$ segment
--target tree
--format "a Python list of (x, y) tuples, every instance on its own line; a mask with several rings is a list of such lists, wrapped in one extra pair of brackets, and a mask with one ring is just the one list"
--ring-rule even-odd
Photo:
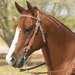
[(10, 28), (9, 24), (9, 20), (8, 17), (9, 19), (8, 15), (9, 16), (8, 12), (9, 14), (8, 9), (8, 2), (9, 4), (8, 0), (0, 0), (0, 37), (6, 42), (8, 46), (10, 46), (11, 40), (13, 36), (13, 33)]

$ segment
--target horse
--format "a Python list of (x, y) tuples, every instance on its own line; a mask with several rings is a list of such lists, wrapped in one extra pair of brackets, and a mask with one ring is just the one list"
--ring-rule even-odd
[(72, 71), (72, 63), (74, 59), (75, 55), (75, 33), (73, 32), (66, 26), (61, 22), (54, 17), (50, 15), (48, 15), (43, 12), (35, 6), (32, 6), (27, 0), (27, 9), (26, 9), (21, 6), (16, 2), (15, 1), (15, 5), (18, 11), (21, 15), (19, 18), (18, 24), (16, 30), (14, 38), (10, 47), (7, 55), (6, 56), (6, 60), (8, 64), (16, 68), (21, 68), (26, 62), (31, 54), (36, 51), (40, 49), (42, 49), (42, 52), (44, 56), (46, 64), (47, 64), (48, 71), (48, 75), (71, 75)]

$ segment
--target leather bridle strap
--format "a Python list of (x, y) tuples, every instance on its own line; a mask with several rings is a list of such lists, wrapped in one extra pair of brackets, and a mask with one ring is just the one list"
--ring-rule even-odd
[[(40, 29), (42, 37), (44, 43), (46, 43), (46, 41), (43, 29), (40, 23), (40, 18), (39, 11), (37, 11), (37, 19), (36, 26), (33, 34), (29, 42), (29, 43), (24, 49), (28, 51), (31, 47), (34, 41), (35, 37), (38, 32), (39, 28)], [(30, 16), (22, 15), (26, 17), (30, 17), (34, 18), (35, 17)], [(27, 38), (27, 40), (28, 40), (28, 39)], [(35, 18), (35, 19), (36, 19), (36, 18)]]
[(46, 44), (46, 40), (45, 36), (44, 31), (41, 25), (40, 24), (40, 20), (41, 22), (40, 18), (39, 11), (37, 11), (38, 17), (37, 15), (38, 20), (37, 25), (39, 25), (42, 36), (44, 44), (45, 42)]

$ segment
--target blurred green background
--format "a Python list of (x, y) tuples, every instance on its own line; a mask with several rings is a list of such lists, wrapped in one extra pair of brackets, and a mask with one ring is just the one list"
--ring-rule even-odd
[[(34, 75), (30, 73), (30, 74), (27, 72), (29, 71), (25, 72), (19, 72), (19, 71), (14, 69), (14, 68), (8, 66), (6, 63), (4, 59), (5, 59), (5, 56), (8, 51), (9, 48), (11, 44), (12, 40), (14, 36), (15, 31), (18, 21), (20, 15), (17, 11), (15, 7), (15, 1), (19, 3), (22, 6), (26, 8), (27, 8), (26, 5), (26, 0), (0, 0), (0, 75), (6, 75), (7, 72), (8, 75), (12, 75), (13, 72), (14, 74), (15, 75), (24, 75), (24, 74), (28, 75)], [(50, 15), (54, 16), (68, 27), (74, 32), (75, 30), (75, 0), (27, 0), (34, 6), (36, 6), (44, 12), (49, 15)], [(44, 59), (42, 54), (40, 50), (39, 52), (38, 50), (37, 55), (36, 54), (36, 53), (33, 54), (31, 58), (30, 61), (31, 63), (32, 61), (35, 65), (38, 61), (38, 63), (43, 62), (44, 62)], [(43, 66), (41, 68), (37, 68), (37, 69), (31, 71), (43, 71), (43, 72), (47, 71), (46, 66), (47, 65)], [(40, 57), (37, 57), (37, 56), (38, 55), (42, 57), (41, 59), (43, 60), (40, 60)], [(34, 55), (36, 56), (33, 57), (33, 55)]]

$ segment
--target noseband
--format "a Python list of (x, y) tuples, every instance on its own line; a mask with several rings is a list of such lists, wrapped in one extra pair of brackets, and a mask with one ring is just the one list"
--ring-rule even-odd
[(34, 19), (37, 20), (35, 26), (36, 24), (34, 31), (34, 32), (31, 38), (27, 38), (25, 42), (25, 44), (28, 43), (28, 45), (24, 47), (25, 53), (26, 55), (29, 49), (30, 50), (32, 45), (34, 41), (34, 39), (36, 35), (38, 32), (38, 30), (40, 30), (42, 37), (44, 43), (46, 43), (45, 34), (44, 36), (44, 31), (40, 23), (41, 20), (40, 19), (39, 11), (37, 11), (37, 18), (33, 17), (34, 16), (24, 15), (20, 15), (24, 17), (29, 17)]

